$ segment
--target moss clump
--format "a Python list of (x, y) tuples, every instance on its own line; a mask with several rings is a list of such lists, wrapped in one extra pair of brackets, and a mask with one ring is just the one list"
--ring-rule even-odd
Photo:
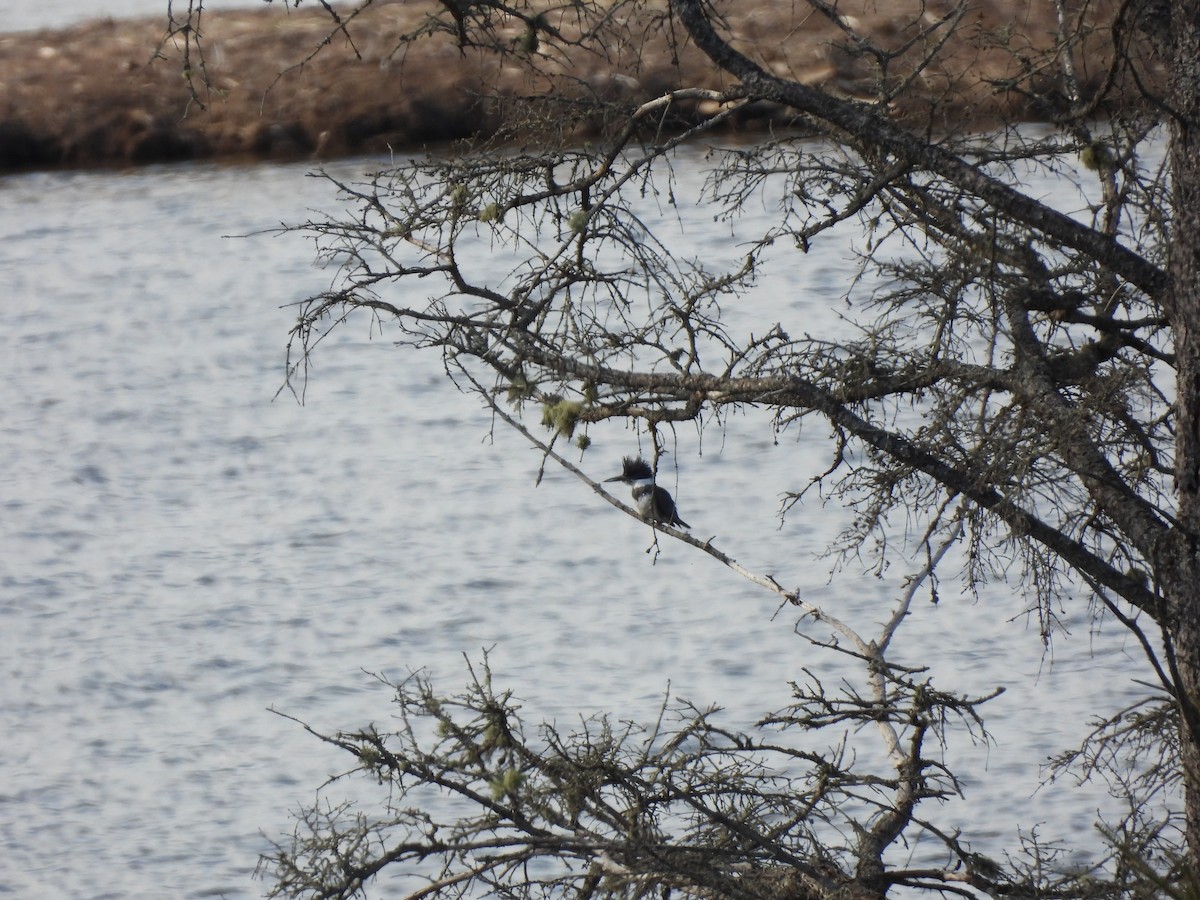
[(528, 379), (523, 370), (518, 370), (511, 380), (506, 393), (507, 402), (513, 407), (520, 407), (523, 402), (533, 397), (534, 386)]
[(571, 231), (576, 234), (580, 234), (584, 232), (588, 219), (588, 214), (586, 210), (578, 209), (568, 219), (568, 226)]
[(1080, 159), (1085, 168), (1094, 171), (1101, 171), (1111, 169), (1115, 161), (1111, 150), (1104, 142), (1094, 141), (1080, 151)]
[(576, 427), (586, 407), (585, 403), (578, 401), (567, 400), (555, 395), (548, 399), (543, 408), (542, 425), (568, 438), (572, 438)]
[(506, 798), (515, 799), (524, 783), (525, 777), (520, 771), (513, 769), (507, 769), (492, 779), (490, 783), (493, 797), (497, 801)]
[(470, 192), (467, 186), (460, 182), (454, 184), (449, 191), (449, 198), (452, 212), (456, 214), (461, 214), (465, 209), (470, 199)]

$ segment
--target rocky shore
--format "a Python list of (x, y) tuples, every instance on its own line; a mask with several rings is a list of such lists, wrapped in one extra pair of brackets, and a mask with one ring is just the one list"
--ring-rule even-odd
[[(541, 94), (571, 100), (624, 98), (641, 101), (678, 86), (722, 88), (726, 83), (694, 48), (685, 46), (676, 61), (661, 30), (642, 33), (636, 20), (624, 23), (631, 40), (600, 55), (524, 46), (526, 27), (514, 20), (500, 38), (520, 53), (507, 61), (465, 47), (447, 29), (406, 44), (400, 38), (421, 28), (441, 6), (429, 0), (379, 0), (340, 33), (320, 5), (204, 12), (202, 54), (190, 47), (191, 84), (185, 76), (185, 41), (178, 35), (167, 41), (166, 0), (163, 17), (140, 20), (98, 20), (59, 30), (0, 35), (0, 170), (133, 164), (200, 158), (329, 158), (351, 154), (409, 150), (496, 132), (506, 124), (506, 98)], [(960, 129), (966, 122), (983, 127), (999, 117), (1029, 119), (1047, 114), (1012, 84), (1028, 61), (1055, 44), (1053, 3), (981, 0), (973, 4), (933, 66), (924, 67), (890, 109), (897, 117), (921, 117), (926, 127)], [(866, 95), (871, 87), (872, 58), (857, 51), (837, 25), (787, 0), (763, 3), (726, 3), (727, 26), (741, 48), (781, 75), (851, 95)], [(887, 4), (860, 0), (853, 24), (879, 46), (898, 53), (892, 67), (901, 72), (944, 32), (927, 28), (953, 6), (945, 0), (899, 0)], [(1085, 90), (1098, 90), (1108, 70), (1101, 35), (1077, 59)], [(730, 126), (753, 133), (781, 123), (781, 110), (760, 107), (746, 110)], [(1116, 4), (1108, 1), (1084, 5), (1088, 21), (1104, 30)], [(676, 126), (713, 112), (705, 103), (676, 108)], [(1108, 106), (1132, 101), (1117, 88), (1107, 99)], [(604, 128), (599, 119), (571, 136), (587, 139), (586, 128)], [(536, 62), (537, 75), (521, 62)]]

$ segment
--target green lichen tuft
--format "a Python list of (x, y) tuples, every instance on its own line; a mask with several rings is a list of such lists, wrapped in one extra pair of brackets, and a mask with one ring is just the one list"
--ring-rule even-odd
[(524, 401), (529, 399), (533, 396), (534, 386), (528, 379), (524, 371), (520, 369), (512, 379), (506, 392), (506, 399), (510, 406), (519, 407)]
[(452, 209), (456, 212), (461, 212), (466, 206), (470, 198), (470, 194), (469, 190), (465, 184), (458, 182), (453, 185), (450, 191), (449, 197)]
[(572, 213), (567, 222), (569, 228), (574, 234), (579, 234), (583, 233), (586, 227), (588, 219), (588, 213), (584, 210), (580, 209)]
[(493, 799), (498, 801), (506, 797), (515, 799), (524, 783), (525, 777), (520, 771), (513, 769), (507, 769), (490, 780)]
[(496, 750), (502, 750), (511, 748), (513, 743), (510, 733), (502, 722), (492, 721), (487, 724), (483, 731), (481, 749), (484, 753), (490, 753)]
[(519, 52), (526, 54), (531, 54), (536, 52), (539, 47), (539, 37), (535, 27), (529, 26), (519, 40), (518, 47)]
[(542, 425), (568, 438), (572, 438), (577, 424), (586, 407), (584, 403), (577, 401), (566, 400), (553, 394), (543, 408)]
[(1080, 151), (1080, 160), (1084, 167), (1093, 171), (1100, 171), (1110, 169), (1114, 164), (1112, 152), (1107, 145), (1099, 141), (1094, 141)]

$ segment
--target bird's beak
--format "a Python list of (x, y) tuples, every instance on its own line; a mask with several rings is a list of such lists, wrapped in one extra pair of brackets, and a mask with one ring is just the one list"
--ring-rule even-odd
[(619, 482), (623, 480), (623, 476), (617, 476), (607, 479), (605, 479), (603, 483)]

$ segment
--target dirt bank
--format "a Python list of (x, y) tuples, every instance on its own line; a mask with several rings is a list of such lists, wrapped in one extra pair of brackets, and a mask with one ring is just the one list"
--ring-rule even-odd
[[(417, 30), (440, 5), (422, 0), (380, 0), (349, 25), (352, 46), (318, 6), (204, 13), (202, 61), (192, 50), (192, 73), (208, 80), (196, 103), (183, 76), (182, 40), (167, 41), (158, 59), (152, 59), (166, 31), (165, 0), (162, 18), (123, 21), (101, 20), (66, 29), (0, 36), (0, 169), (117, 164), (231, 156), (314, 158), (409, 149), (495, 131), (506, 122), (504, 97), (547, 92), (559, 98), (614, 97), (642, 100), (681, 85), (720, 88), (724, 83), (694, 48), (686, 47), (675, 65), (660, 30), (626, 46), (610, 47), (606, 58), (575, 52), (568, 58), (539, 47), (533, 54), (544, 74), (531, 78), (523, 67), (459, 47), (452, 33), (435, 34), (398, 51), (399, 36)], [(1053, 3), (979, 0), (935, 65), (924, 69), (893, 108), (893, 115), (924, 118), (932, 128), (960, 128), (964, 122), (986, 124), (997, 116), (1039, 118), (1048, 113), (1008, 86), (1036, 51), (1053, 45)], [(870, 58), (855, 53), (836, 26), (787, 0), (763, 3), (729, 3), (728, 24), (740, 47), (780, 74), (850, 94), (867, 92)], [(945, 0), (899, 0), (886, 4), (861, 0), (856, 25), (881, 46), (903, 51), (892, 67), (898, 72), (939, 34), (919, 37), (920, 27), (951, 7)], [(1100, 50), (1079, 54), (1080, 75), (1089, 91), (1102, 84), (1108, 61)], [(756, 108), (740, 116), (734, 127), (753, 131), (778, 122), (780, 110)], [(1088, 4), (1088, 20), (1104, 24), (1113, 3)], [(504, 39), (520, 48), (525, 27), (514, 21)], [(677, 109), (681, 121), (710, 112), (703, 104)], [(1118, 86), (1108, 104), (1127, 103)], [(638, 22), (629, 22), (628, 34), (640, 34)]]

